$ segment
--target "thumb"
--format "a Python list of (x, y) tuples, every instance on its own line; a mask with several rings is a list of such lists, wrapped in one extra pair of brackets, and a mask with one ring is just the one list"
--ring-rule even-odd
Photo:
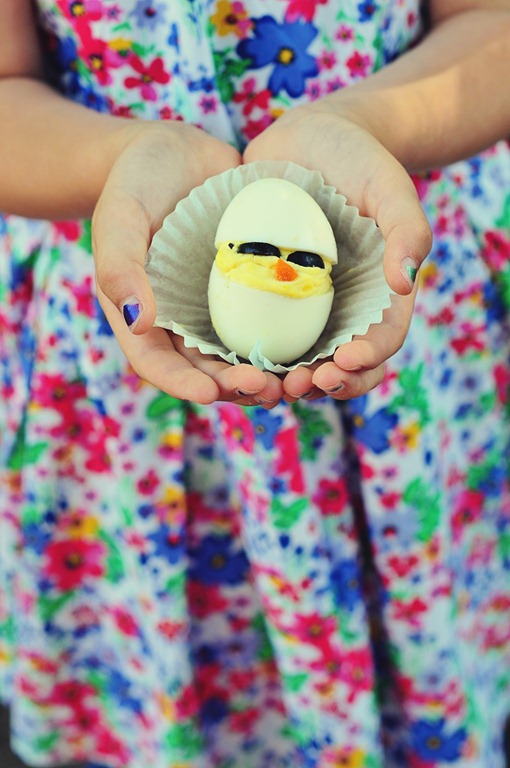
[(147, 213), (138, 200), (122, 190), (105, 190), (94, 212), (92, 227), (92, 238), (99, 298), (102, 294), (114, 305), (122, 316), (128, 329), (137, 335), (147, 332), (153, 325), (156, 313), (154, 296), (144, 268), (146, 254), (149, 247), (151, 236), (151, 225)]
[(408, 295), (412, 290), (420, 267), (432, 247), (432, 233), (411, 179), (406, 175), (395, 188), (395, 194), (385, 196), (377, 211), (377, 222), (385, 241), (384, 260), (384, 268), (386, 279), (390, 288), (400, 295)]

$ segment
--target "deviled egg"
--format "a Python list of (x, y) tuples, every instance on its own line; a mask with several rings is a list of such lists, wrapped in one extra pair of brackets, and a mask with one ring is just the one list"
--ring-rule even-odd
[(338, 262), (337, 248), (332, 228), (326, 216), (316, 201), (296, 184), (280, 178), (263, 178), (250, 183), (235, 196), (225, 210), (219, 223), (215, 239), (216, 255), (210, 274), (208, 290), (209, 309), (212, 325), (223, 344), (240, 357), (249, 358), (251, 351), (255, 349), (274, 364), (286, 364), (299, 358), (315, 344), (326, 325), (333, 301), (334, 292), (331, 279), (331, 269)]

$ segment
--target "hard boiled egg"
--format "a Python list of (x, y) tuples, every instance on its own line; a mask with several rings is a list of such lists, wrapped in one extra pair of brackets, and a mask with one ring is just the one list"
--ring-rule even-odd
[(331, 225), (317, 202), (303, 189), (285, 179), (267, 178), (248, 183), (232, 200), (225, 210), (217, 229), (215, 245), (218, 250), (211, 270), (208, 291), (209, 311), (214, 329), (224, 346), (246, 359), (254, 349), (275, 364), (286, 364), (299, 358), (313, 346), (325, 327), (331, 308), (334, 293), (330, 275), (332, 266), (337, 263), (337, 248)]

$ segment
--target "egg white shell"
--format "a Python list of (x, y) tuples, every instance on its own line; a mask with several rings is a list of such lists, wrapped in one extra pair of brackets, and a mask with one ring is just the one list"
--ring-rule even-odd
[(338, 264), (337, 245), (331, 224), (320, 206), (310, 195), (297, 185), (285, 179), (277, 178), (263, 178), (250, 183), (239, 191), (226, 208), (218, 225), (215, 240), (216, 248), (223, 242), (235, 241), (244, 242), (267, 242), (284, 249), (309, 251), (318, 254), (333, 264)]
[(332, 304), (334, 293), (333, 289), (324, 294), (301, 298), (292, 298), (246, 286), (230, 279), (213, 264), (211, 271), (208, 290), (209, 311), (214, 329), (225, 347), (241, 357), (248, 359), (251, 351), (258, 345), (260, 353), (275, 364), (284, 364), (299, 358), (314, 345), (326, 325)]

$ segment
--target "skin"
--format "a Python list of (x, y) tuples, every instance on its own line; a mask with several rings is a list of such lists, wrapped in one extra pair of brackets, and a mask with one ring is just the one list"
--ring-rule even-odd
[[(407, 277), (406, 265), (419, 268), (431, 248), (431, 233), (407, 172), (440, 166), (469, 156), (510, 134), (510, 100), (507, 83), (510, 54), (510, 1), (431, 0), (432, 29), (424, 41), (382, 71), (353, 86), (305, 106), (292, 109), (250, 143), (242, 157), (233, 148), (194, 127), (175, 122), (137, 122), (94, 112), (60, 97), (45, 82), (29, 0), (2, 0), (0, 7), (0, 179), (0, 209), (23, 216), (56, 219), (92, 217), (98, 297), (120, 345), (137, 374), (175, 397), (206, 404), (221, 400), (271, 407), (281, 399), (315, 398), (327, 394), (341, 400), (365, 393), (382, 381), (385, 361), (401, 347), (410, 323), (416, 291)], [(155, 315), (154, 299), (142, 266), (152, 236), (178, 201), (210, 176), (249, 161), (285, 158), (317, 170), (365, 214), (376, 219), (385, 238), (384, 268), (388, 283), (396, 294), (381, 323), (371, 327), (366, 335), (338, 348), (333, 359), (307, 369), (301, 367), (281, 378), (246, 365), (232, 366), (184, 347), (180, 338), (152, 326)], [(144, 310), (132, 332), (128, 329), (119, 310), (126, 299), (136, 296)]]

